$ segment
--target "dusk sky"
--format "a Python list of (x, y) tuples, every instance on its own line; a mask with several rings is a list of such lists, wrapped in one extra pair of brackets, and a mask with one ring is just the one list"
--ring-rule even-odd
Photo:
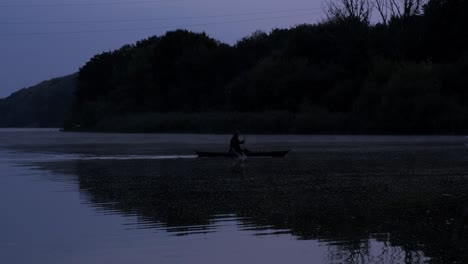
[(95, 54), (120, 48), (123, 44), (130, 44), (153, 35), (163, 35), (166, 31), (181, 28), (199, 32), (203, 31), (212, 37), (231, 44), (257, 30), (269, 31), (273, 28), (288, 28), (298, 24), (319, 22), (324, 17), (322, 0), (291, 0), (285, 1), (269, 0), (239, 0), (235, 1), (221, 0), (52, 0), (0, 0), (0, 98), (8, 96), (11, 92), (34, 85), (42, 81), (76, 72)]

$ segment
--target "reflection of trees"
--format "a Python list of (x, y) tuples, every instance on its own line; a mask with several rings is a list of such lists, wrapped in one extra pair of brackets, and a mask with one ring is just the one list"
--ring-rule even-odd
[[(313, 153), (308, 155), (309, 160), (293, 159), (268, 159), (248, 160), (243, 171), (231, 170), (232, 161), (205, 159), (183, 160), (81, 161), (76, 168), (81, 190), (88, 194), (92, 203), (105, 209), (137, 214), (149, 222), (160, 223), (167, 227), (206, 226), (206, 230), (210, 229), (210, 222), (216, 214), (236, 214), (246, 226), (269, 227), (288, 230), (299, 239), (316, 239), (330, 242), (330, 263), (341, 257), (340, 263), (359, 263), (378, 262), (382, 258), (384, 263), (400, 262), (397, 258), (402, 258), (411, 263), (424, 262), (423, 255), (430, 257), (436, 262), (467, 261), (468, 213), (466, 190), (468, 182), (464, 174), (464, 161), (442, 156), (428, 157), (422, 151), (410, 153), (401, 152), (387, 153), (383, 156), (377, 153), (367, 154), (352, 151), (345, 154), (333, 154)], [(370, 257), (370, 241), (382, 244), (382, 253)]]
[(382, 245), (377, 252), (371, 252), (372, 244), (379, 243), (378, 241), (370, 239), (368, 240), (362, 240), (359, 245), (354, 245), (358, 247), (350, 247), (346, 245), (330, 245), (328, 248), (328, 259), (329, 263), (406, 263), (426, 263), (427, 259), (422, 252), (416, 251), (409, 251), (402, 248), (402, 247), (390, 245), (388, 241), (381, 242)]

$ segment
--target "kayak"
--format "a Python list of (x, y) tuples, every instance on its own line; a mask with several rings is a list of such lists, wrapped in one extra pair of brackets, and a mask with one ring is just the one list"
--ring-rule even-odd
[[(244, 154), (248, 157), (283, 157), (290, 151), (288, 150), (284, 151), (269, 151), (261, 152), (249, 151)], [(235, 157), (240, 155), (238, 153), (230, 152), (213, 152), (199, 151), (195, 151), (199, 158), (200, 157)]]

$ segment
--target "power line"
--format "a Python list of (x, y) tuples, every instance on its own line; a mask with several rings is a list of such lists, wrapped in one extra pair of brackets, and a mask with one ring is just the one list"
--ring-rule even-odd
[(60, 35), (75, 34), (98, 33), (125, 32), (132, 31), (150, 30), (159, 29), (184, 28), (196, 27), (203, 26), (218, 25), (231, 24), (248, 22), (287, 18), (301, 16), (322, 14), (322, 12), (318, 13), (307, 13), (303, 14), (289, 15), (270, 17), (238, 20), (219, 22), (201, 23), (197, 24), (193, 24), (174, 26), (168, 26), (137, 28), (112, 29), (110, 30), (96, 30), (78, 31), (56, 32), (46, 32), (26, 33), (22, 33), (0, 34), (0, 37), (14, 37), (37, 36), (49, 36)]
[(10, 4), (0, 4), (0, 7), (23, 7), (21, 8), (28, 7), (48, 7), (71, 6), (87, 6), (110, 5), (129, 5), (138, 4), (161, 3), (171, 3), (175, 1), (183, 1), (181, 0), (170, 0), (172, 1), (164, 0), (146, 0), (141, 1), (134, 1), (128, 2), (130, 1), (106, 2), (93, 2), (71, 3), (50, 3), (42, 4), (32, 3)]
[(301, 9), (283, 10), (273, 11), (251, 12), (247, 13), (227, 14), (214, 15), (198, 16), (176, 17), (157, 18), (129, 19), (102, 20), (98, 20), (66, 21), (22, 21), (10, 22), (0, 21), (0, 25), (12, 25), (35, 24), (64, 24), (101, 23), (109, 23), (132, 22), (155, 21), (180, 20), (191, 19), (214, 18), (240, 16), (258, 15), (265, 14), (282, 13), (297, 12), (313, 10), (317, 10), (321, 8), (305, 8)]

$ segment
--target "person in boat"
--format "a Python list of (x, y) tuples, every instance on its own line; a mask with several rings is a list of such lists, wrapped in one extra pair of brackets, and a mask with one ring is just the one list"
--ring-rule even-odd
[(245, 145), (244, 148), (241, 148), (241, 144), (245, 144), (245, 138), (244, 140), (240, 140), (239, 137), (239, 133), (237, 130), (232, 137), (230, 141), (230, 147), (229, 152), (233, 152), (242, 155), (247, 152), (249, 152), (245, 147)]

